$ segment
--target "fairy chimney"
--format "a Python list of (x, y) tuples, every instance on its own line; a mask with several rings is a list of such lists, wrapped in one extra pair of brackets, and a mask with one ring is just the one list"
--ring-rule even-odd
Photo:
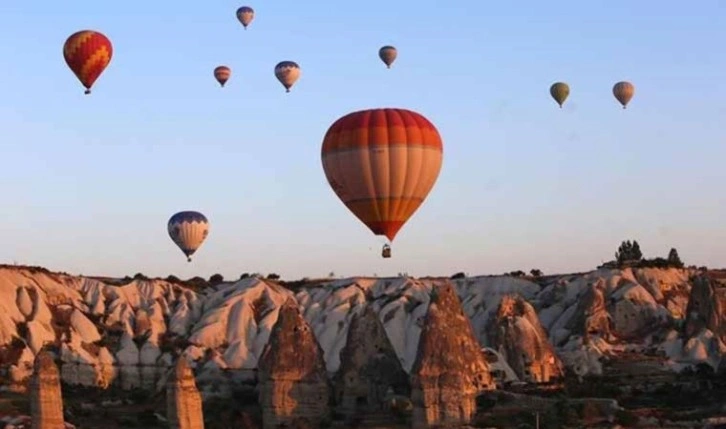
[(428, 311), (420, 337), (417, 354), (411, 373), (411, 383), (413, 408), (412, 425), (414, 429), (420, 429), (434, 427), (441, 425), (455, 425), (468, 424), (476, 413), (476, 396), (482, 391), (495, 389), (487, 362), (474, 335), (470, 322), (464, 313), (451, 282), (435, 286), (432, 292)]
[(202, 399), (196, 385), (193, 373), (186, 359), (183, 356), (178, 359), (172, 374), (167, 383), (167, 390), (166, 394), (167, 404), (167, 416), (169, 423), (171, 429), (204, 429), (204, 422), (202, 404)]
[(259, 402), (262, 409), (264, 429), (278, 428), (282, 425), (289, 425), (295, 422), (306, 422), (313, 427), (319, 427), (321, 421), (328, 413), (329, 390), (322, 350), (309, 326), (301, 314), (295, 301), (290, 297), (280, 308), (279, 315), (270, 335), (269, 340), (260, 358), (259, 367)]
[(64, 429), (65, 427), (60, 379), (59, 371), (53, 356), (50, 352), (43, 350), (36, 357), (34, 365), (34, 373), (32, 377), (30, 389), (30, 404), (32, 423), (32, 429)]

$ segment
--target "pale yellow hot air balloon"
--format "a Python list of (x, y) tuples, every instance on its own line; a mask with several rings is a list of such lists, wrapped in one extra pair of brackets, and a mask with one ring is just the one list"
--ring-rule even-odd
[(550, 88), (550, 93), (552, 97), (558, 104), (561, 108), (565, 101), (568, 97), (570, 92), (570, 88), (566, 83), (562, 82), (557, 82), (552, 84)]
[(633, 84), (627, 81), (622, 81), (615, 84), (612, 91), (614, 96), (623, 107), (625, 110), (628, 104), (634, 96), (635, 88)]
[[(392, 242), (399, 231), (422, 204), (436, 182), (442, 165), (443, 143), (438, 131), (430, 121), (418, 113), (406, 109), (382, 108), (354, 112), (342, 117), (333, 123), (325, 135), (321, 153), (323, 169), (330, 186), (346, 207), (376, 235), (382, 235)], [(383, 257), (390, 257), (390, 245), (383, 248)]]

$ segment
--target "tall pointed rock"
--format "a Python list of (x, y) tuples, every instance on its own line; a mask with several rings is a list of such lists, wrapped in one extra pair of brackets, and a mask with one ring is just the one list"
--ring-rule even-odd
[(181, 356), (178, 359), (172, 374), (167, 383), (166, 399), (167, 401), (167, 416), (169, 423), (169, 427), (173, 429), (204, 429), (204, 421), (201, 395), (196, 386), (194, 375), (185, 357)]
[(302, 316), (294, 299), (290, 298), (280, 307), (278, 319), (271, 332), (268, 343), (262, 353), (258, 367), (259, 389), (259, 401), (263, 415), (263, 427), (267, 429), (277, 428), (282, 424), (307, 421), (313, 427), (319, 427), (320, 422), (328, 413), (329, 390), (322, 350), (315, 337), (311, 328)]
[(412, 424), (414, 429), (434, 427), (440, 425), (468, 424), (476, 413), (476, 397), (481, 391), (495, 389), (487, 362), (476, 339), (470, 322), (462, 310), (460, 302), (451, 283), (447, 282), (433, 287), (428, 311), (420, 337), (416, 359), (411, 371), (411, 379), (413, 409)]
[(43, 350), (36, 357), (34, 364), (34, 373), (31, 380), (30, 393), (30, 403), (32, 423), (32, 429), (65, 429), (61, 388), (59, 371), (53, 356), (50, 352)]
[[(348, 331), (346, 344), (340, 353), (340, 367), (334, 378), (337, 403), (341, 404), (344, 412), (350, 416), (357, 412), (374, 411), (382, 408), (389, 388), (395, 391), (409, 390), (409, 380), (378, 316), (372, 306), (366, 306), (362, 313), (353, 315)], [(364, 403), (364, 408), (358, 405)]]

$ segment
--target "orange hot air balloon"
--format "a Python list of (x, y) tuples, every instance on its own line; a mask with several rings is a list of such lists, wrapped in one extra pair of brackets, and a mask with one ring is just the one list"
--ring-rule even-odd
[(635, 88), (633, 84), (627, 81), (621, 81), (616, 83), (613, 87), (612, 91), (614, 96), (624, 109), (626, 109), (628, 104), (633, 97), (635, 92)]
[(224, 87), (226, 82), (228, 81), (231, 75), (231, 69), (226, 66), (219, 66), (214, 69), (214, 76), (221, 86)]
[(435, 126), (421, 114), (406, 109), (390, 108), (381, 108), (354, 112), (340, 118), (329, 128), (323, 140), (321, 157), (325, 175), (334, 192), (353, 214), (357, 217), (376, 235), (382, 235), (392, 242), (399, 231), (421, 205), (435, 184), (441, 168), (443, 156), (443, 142)]
[(110, 62), (113, 54), (113, 48), (109, 39), (103, 34), (99, 32), (90, 30), (83, 30), (75, 33), (68, 37), (63, 48), (63, 53), (66, 63), (86, 89), (85, 94), (90, 94), (93, 85), (106, 68)]

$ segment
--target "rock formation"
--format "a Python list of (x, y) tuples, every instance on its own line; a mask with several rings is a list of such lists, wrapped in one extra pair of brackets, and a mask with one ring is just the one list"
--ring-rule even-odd
[(259, 364), (259, 402), (262, 409), (264, 428), (276, 428), (283, 424), (290, 425), (293, 421), (298, 422), (306, 421), (313, 427), (318, 427), (328, 411), (329, 390), (322, 350), (309, 326), (301, 314), (295, 301), (290, 297), (280, 308), (279, 315), (270, 335), (269, 340), (262, 353)]
[[(355, 314), (351, 320), (346, 343), (340, 354), (340, 367), (334, 378), (336, 401), (341, 407), (344, 413), (350, 416), (359, 411), (370, 411), (383, 409), (387, 393), (390, 388), (397, 393), (408, 393), (408, 376), (403, 369), (381, 321), (372, 306), (367, 306), (362, 313)], [(361, 402), (365, 407), (360, 407)]]
[(167, 382), (166, 401), (167, 399), (167, 418), (169, 422), (169, 427), (173, 429), (204, 429), (204, 422), (201, 396), (196, 386), (194, 375), (188, 363), (186, 358), (182, 356), (178, 359), (172, 375)]
[(32, 429), (64, 429), (65, 427), (59, 369), (55, 363), (53, 355), (50, 352), (43, 350), (36, 356), (34, 367), (34, 373), (31, 380), (30, 395), (30, 404), (32, 423)]
[(698, 335), (704, 329), (708, 329), (722, 341), (726, 341), (726, 314), (724, 311), (726, 308), (726, 297), (725, 290), (715, 287), (713, 283), (705, 276), (698, 276), (693, 279), (693, 284), (687, 306), (684, 334), (688, 338)]
[(605, 338), (610, 338), (612, 329), (612, 322), (606, 307), (606, 303), (603, 289), (605, 284), (601, 281), (588, 284), (587, 289), (578, 303), (575, 311), (575, 315), (565, 327), (573, 334), (580, 335), (587, 341), (593, 334)]
[(521, 381), (541, 383), (562, 377), (564, 373), (562, 364), (548, 340), (547, 334), (542, 327), (534, 308), (519, 295), (503, 295), (497, 310), (493, 315), (488, 327), (488, 336), (494, 349), (500, 352)]
[(419, 342), (417, 356), (411, 372), (411, 380), (413, 409), (412, 424), (414, 429), (451, 424), (468, 424), (476, 412), (475, 398), (480, 391), (494, 389), (487, 362), (474, 335), (471, 325), (464, 313), (451, 283), (448, 282), (434, 287)]

